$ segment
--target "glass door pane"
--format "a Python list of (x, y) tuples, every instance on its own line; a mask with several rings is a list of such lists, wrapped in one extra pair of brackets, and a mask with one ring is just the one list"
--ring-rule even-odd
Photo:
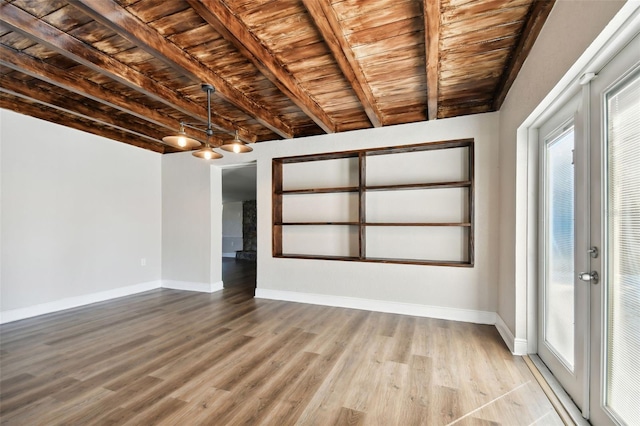
[(605, 405), (622, 424), (640, 424), (640, 71), (637, 71), (606, 96), (606, 148), (607, 152), (606, 241), (606, 306)]
[(573, 156), (574, 146), (574, 132), (572, 126), (562, 133), (546, 143), (545, 154), (546, 165), (545, 212), (545, 248), (544, 317), (544, 339), (547, 345), (571, 372), (574, 368), (574, 281), (575, 277), (574, 264), (574, 201), (575, 197)]

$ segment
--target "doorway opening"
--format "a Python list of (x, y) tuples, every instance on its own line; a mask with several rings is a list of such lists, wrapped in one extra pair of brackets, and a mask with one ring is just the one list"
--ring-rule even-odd
[(257, 243), (256, 163), (250, 163), (222, 168), (222, 257), (222, 277), (224, 288), (245, 289), (255, 290), (256, 285)]

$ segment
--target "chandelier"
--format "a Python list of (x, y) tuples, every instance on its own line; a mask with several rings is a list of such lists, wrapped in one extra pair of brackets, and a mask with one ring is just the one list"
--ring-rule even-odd
[[(207, 127), (203, 129), (192, 123), (180, 122), (180, 130), (175, 134), (167, 136), (162, 139), (165, 143), (176, 148), (193, 150), (195, 148), (201, 147), (191, 153), (193, 156), (207, 160), (221, 159), (223, 155), (213, 150), (210, 141), (214, 133), (214, 130), (211, 121), (211, 94), (215, 92), (215, 88), (211, 85), (206, 83), (201, 85), (201, 89), (207, 94)], [(238, 132), (236, 129), (234, 139), (220, 146), (220, 149), (231, 152), (238, 153), (252, 152), (252, 148), (239, 138)], [(201, 141), (188, 136), (185, 131), (185, 127), (205, 133), (206, 137), (203, 148)]]

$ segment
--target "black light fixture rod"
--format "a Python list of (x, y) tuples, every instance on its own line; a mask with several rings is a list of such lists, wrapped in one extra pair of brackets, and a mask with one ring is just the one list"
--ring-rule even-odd
[(213, 86), (209, 84), (203, 83), (201, 86), (202, 90), (207, 93), (207, 114), (208, 112), (207, 120), (207, 124), (206, 133), (209, 137), (213, 135), (213, 130), (211, 122), (211, 94), (216, 90)]

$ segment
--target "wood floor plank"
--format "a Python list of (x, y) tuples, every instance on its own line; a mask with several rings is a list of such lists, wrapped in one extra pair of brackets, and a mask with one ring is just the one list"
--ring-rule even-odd
[(335, 346), (334, 351), (326, 355), (322, 355), (316, 358), (297, 383), (289, 384), (288, 390), (283, 388), (282, 398), (265, 418), (265, 423), (272, 424), (292, 424), (298, 419), (305, 408), (309, 403), (320, 387), (325, 379), (335, 367), (339, 361), (349, 349), (347, 346)]
[(113, 392), (100, 387), (97, 387), (78, 395), (74, 398), (69, 400), (62, 404), (55, 398), (50, 398), (51, 403), (47, 408), (46, 413), (34, 412), (30, 413), (29, 417), (23, 417), (24, 424), (30, 424), (46, 426), (52, 425), (63, 424), (61, 420), (67, 418), (70, 414), (68, 407), (74, 407), (74, 413), (87, 412), (91, 406), (99, 406), (101, 400), (105, 400), (113, 395)]
[(0, 412), (4, 415), (45, 398), (57, 391), (63, 391), (77, 382), (77, 380), (67, 377), (60, 377), (53, 380), (47, 380), (41, 385), (28, 390), (28, 391), (17, 395), (12, 398), (6, 399), (3, 398), (0, 402)]
[(375, 401), (367, 412), (373, 418), (381, 424), (393, 424), (398, 422), (406, 408), (406, 401), (404, 397), (404, 391), (409, 385), (409, 365), (391, 361), (386, 361), (382, 365), (379, 371), (380, 378), (376, 387), (368, 391), (372, 393), (371, 402)]
[(389, 337), (394, 337), (397, 328), (402, 316), (395, 314), (382, 314), (383, 323), (379, 332), (381, 335)]
[(411, 338), (412, 345), (411, 350), (411, 355), (419, 355), (429, 357), (432, 346), (433, 336), (425, 331), (432, 329), (434, 320), (430, 318), (415, 318), (416, 322), (416, 326), (414, 330), (414, 334)]
[[(332, 371), (326, 378), (318, 390), (313, 396), (298, 419), (297, 424), (316, 425), (333, 424), (339, 416), (343, 409), (351, 409), (343, 406), (351, 390), (358, 389), (360, 385), (356, 382), (358, 375), (375, 376), (372, 372), (360, 368), (367, 357), (371, 357), (370, 353), (376, 353), (376, 346), (372, 344), (372, 336), (376, 336), (377, 327), (381, 320), (381, 316), (372, 315), (365, 324), (362, 332), (354, 336), (349, 349), (334, 367)], [(387, 338), (381, 337), (376, 337), (378, 341), (384, 341), (386, 346)], [(378, 359), (383, 359), (381, 354)]]
[(401, 414), (400, 419), (400, 424), (413, 425), (418, 425), (427, 424), (431, 410), (431, 400), (427, 397), (431, 384), (431, 377), (430, 373), (433, 367), (433, 363), (431, 358), (420, 355), (412, 355), (409, 362), (409, 384), (403, 389), (404, 393), (403, 398), (405, 402), (405, 408)]
[(2, 399), (8, 399), (16, 395), (24, 390), (32, 382), (37, 380), (36, 376), (26, 373), (18, 374), (16, 376), (8, 378), (0, 382), (0, 390)]
[(315, 335), (311, 335), (298, 328), (292, 328), (279, 335), (272, 335), (271, 339), (262, 342), (262, 347), (258, 346), (251, 347), (237, 358), (230, 360), (226, 363), (216, 368), (216, 376), (211, 383), (216, 388), (230, 391), (261, 367), (269, 362), (271, 358), (281, 350), (295, 350), (315, 337)]
[[(223, 425), (231, 417), (237, 414), (245, 408), (246, 402), (252, 398), (257, 399), (257, 394), (266, 386), (273, 385), (272, 380), (287, 371), (287, 366), (293, 361), (292, 353), (285, 351), (277, 353), (266, 362), (261, 365), (257, 365), (255, 370), (238, 382), (232, 384), (231, 395), (224, 403), (219, 406), (220, 417), (216, 417), (216, 421)], [(305, 345), (316, 336), (304, 332), (292, 338), (291, 347), (297, 347)], [(317, 354), (305, 355), (309, 352), (301, 352), (306, 357), (317, 356)]]
[(190, 363), (179, 370), (173, 375), (168, 377), (158, 386), (145, 393), (140, 393), (137, 397), (126, 404), (125, 408), (133, 413), (138, 413), (154, 405), (190, 381), (196, 378), (213, 365), (223, 359), (234, 356), (234, 352), (238, 351), (253, 338), (240, 335), (231, 337), (229, 343), (213, 350), (205, 357), (192, 364)]
[(97, 374), (103, 374), (112, 378), (102, 386), (110, 390), (117, 391), (136, 378), (149, 374), (203, 344), (210, 341), (215, 341), (231, 331), (225, 328), (214, 328), (202, 335), (191, 336), (187, 335), (172, 339), (156, 345), (145, 345), (139, 349), (138, 353), (118, 363), (107, 362), (94, 365), (94, 369), (85, 372), (82, 379), (86, 380)]
[(333, 423), (329, 423), (335, 425), (355, 426), (364, 424), (365, 417), (365, 413), (359, 412), (355, 410), (349, 409), (343, 407), (338, 411), (338, 415)]
[(174, 413), (188, 404), (184, 401), (169, 397), (167, 397), (143, 411), (138, 415), (130, 416), (126, 410), (123, 420), (125, 420), (124, 424), (133, 425), (155, 425), (159, 423), (163, 420), (169, 417)]
[(407, 364), (411, 353), (412, 341), (411, 339), (414, 334), (416, 323), (415, 318), (407, 316), (403, 316), (398, 325), (398, 334), (396, 339), (394, 339), (394, 347), (389, 359), (391, 361)]
[(245, 399), (241, 405), (237, 405), (236, 408), (220, 419), (220, 424), (244, 424), (249, 425), (262, 423), (275, 404), (288, 387), (300, 380), (319, 356), (317, 353), (303, 352), (292, 359), (282, 370), (275, 374), (273, 379), (268, 382), (258, 391), (256, 395)]
[(225, 290), (211, 294), (162, 289), (0, 326), (0, 423), (10, 425), (130, 424), (135, 425), (161, 424), (368, 425), (554, 425), (562, 423), (521, 357), (511, 355), (493, 326), (252, 298), (255, 290), (255, 265), (226, 262)]
[(3, 424), (30, 425), (35, 425), (42, 422), (41, 419), (48, 417), (48, 413), (56, 407), (56, 402), (51, 398), (43, 398), (26, 405), (24, 405), (13, 411), (3, 413), (0, 417), (0, 422)]
[[(385, 360), (393, 342), (391, 338), (380, 335), (373, 337), (371, 343), (367, 346), (367, 350), (362, 352), (362, 356), (358, 361), (358, 366), (354, 368), (352, 367), (355, 371), (348, 384), (347, 382), (343, 401), (341, 401), (341, 406), (367, 413), (370, 411), (375, 403), (372, 390), (380, 386), (379, 382), (383, 379), (382, 371), (384, 366)], [(368, 390), (362, 393), (363, 388)]]
[(221, 412), (219, 407), (232, 397), (230, 392), (210, 387), (205, 387), (196, 395), (196, 399), (187, 404), (164, 419), (158, 422), (159, 425), (172, 426), (184, 424), (186, 419), (188, 423), (195, 425), (217, 424), (217, 418)]
[(124, 387), (116, 392), (112, 392), (108, 397), (101, 400), (96, 400), (86, 406), (81, 410), (68, 410), (72, 405), (64, 405), (67, 409), (65, 415), (59, 420), (57, 424), (94, 424), (104, 420), (105, 416), (113, 415), (114, 411), (121, 410), (121, 405), (126, 403), (140, 394), (161, 384), (162, 380), (148, 376), (142, 376), (130, 382)]

